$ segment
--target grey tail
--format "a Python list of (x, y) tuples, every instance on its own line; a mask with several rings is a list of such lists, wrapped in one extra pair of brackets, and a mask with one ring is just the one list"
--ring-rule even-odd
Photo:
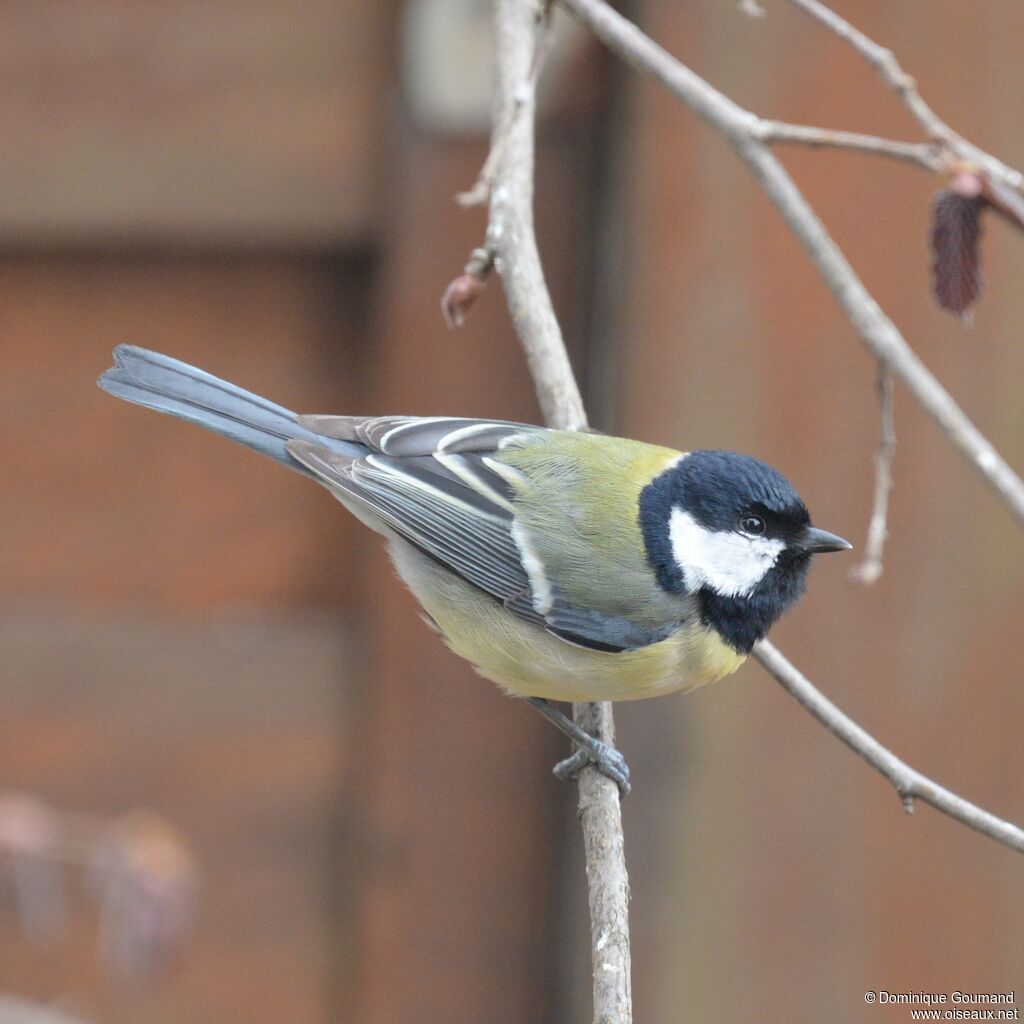
[(113, 352), (115, 366), (103, 373), (97, 382), (102, 389), (122, 399), (172, 415), (205, 428), (261, 453), (300, 473), (312, 475), (286, 452), (286, 442), (293, 439), (309, 441), (352, 458), (364, 456), (367, 450), (361, 445), (321, 435), (302, 426), (295, 413), (181, 361), (136, 346), (118, 345)]

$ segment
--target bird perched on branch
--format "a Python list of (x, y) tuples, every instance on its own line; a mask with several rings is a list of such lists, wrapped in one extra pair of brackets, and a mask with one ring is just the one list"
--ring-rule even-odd
[(178, 360), (131, 345), (114, 349), (115, 366), (99, 378), (100, 387), (120, 398), (179, 417), (243, 444), (322, 484), (362, 522), (385, 537), (398, 572), (448, 646), (510, 694), (524, 697), (577, 742), (577, 753), (555, 769), (568, 778), (591, 762), (628, 792), (628, 767), (617, 751), (583, 731), (548, 701), (632, 700), (695, 688), (734, 672), (782, 613), (802, 596), (811, 555), (850, 548), (845, 539), (812, 526), (807, 509), (787, 480), (773, 468), (745, 454), (705, 450), (684, 453), (631, 440), (498, 421), (436, 417), (298, 415)]

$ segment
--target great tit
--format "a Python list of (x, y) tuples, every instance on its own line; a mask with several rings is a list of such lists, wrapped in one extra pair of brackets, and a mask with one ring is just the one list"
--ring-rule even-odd
[(591, 761), (628, 791), (628, 769), (618, 752), (579, 729), (547, 701), (629, 700), (694, 689), (734, 672), (783, 612), (802, 596), (812, 554), (850, 548), (844, 539), (813, 526), (807, 509), (789, 482), (773, 468), (747, 455), (713, 450), (682, 452), (626, 439), (499, 421), (444, 417), (299, 415), (176, 359), (124, 344), (114, 350), (115, 366), (100, 377), (98, 385), (115, 396), (182, 418), (241, 443), (322, 484), (363, 523), (386, 538), (396, 569), (446, 644), (508, 693), (525, 697), (578, 743), (578, 753), (555, 770), (567, 778)]

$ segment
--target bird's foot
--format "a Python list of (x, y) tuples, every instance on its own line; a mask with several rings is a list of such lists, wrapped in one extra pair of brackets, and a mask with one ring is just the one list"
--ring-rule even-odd
[(627, 796), (631, 789), (629, 778), (629, 768), (622, 754), (613, 747), (599, 740), (591, 738), (591, 743), (585, 748), (580, 746), (573, 755), (555, 765), (552, 772), (558, 778), (571, 781), (577, 779), (582, 770), (591, 765), (618, 785), (621, 797)]

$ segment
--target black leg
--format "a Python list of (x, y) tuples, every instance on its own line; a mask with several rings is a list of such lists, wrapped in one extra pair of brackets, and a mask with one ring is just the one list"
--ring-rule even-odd
[(563, 779), (575, 779), (583, 768), (592, 765), (618, 784), (622, 797), (630, 793), (629, 768), (621, 754), (614, 748), (594, 737), (581, 728), (569, 717), (542, 698), (528, 697), (526, 701), (577, 744), (577, 751), (569, 758), (557, 764), (553, 770), (555, 775)]

